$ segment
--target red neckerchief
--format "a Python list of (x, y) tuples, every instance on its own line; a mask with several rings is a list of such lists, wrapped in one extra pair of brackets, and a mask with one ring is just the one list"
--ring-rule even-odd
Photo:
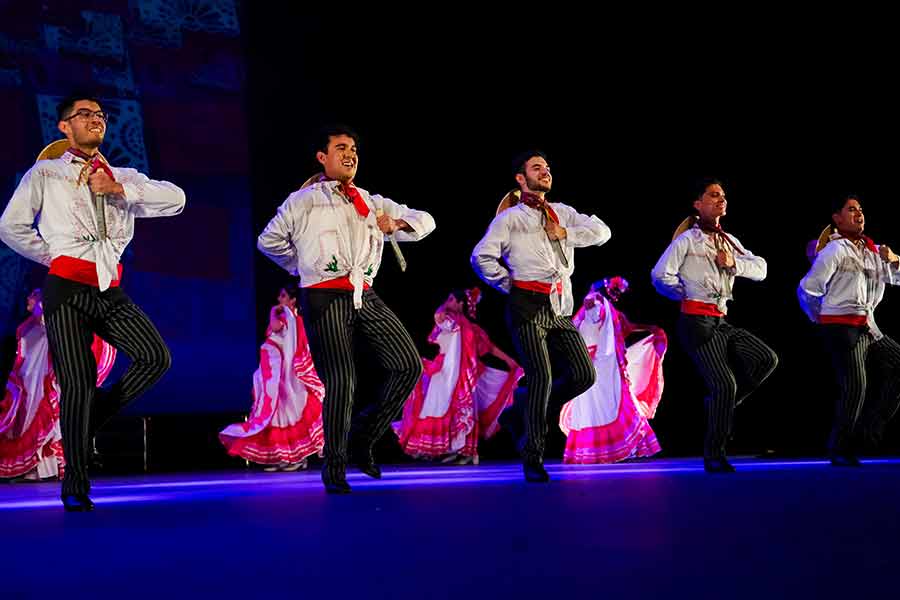
[(99, 153), (92, 156), (74, 147), (69, 147), (67, 152), (83, 160), (90, 165), (94, 172), (101, 169), (115, 182), (115, 177), (108, 164), (100, 158)]
[(68, 147), (67, 152), (73, 155), (82, 159), (87, 162), (91, 162), (91, 160), (97, 155), (90, 155), (77, 148), (73, 147)]
[(527, 206), (543, 211), (547, 218), (558, 224), (560, 223), (558, 216), (548, 202), (543, 198), (531, 193), (523, 192), (521, 195), (521, 201)]
[(720, 225), (711, 225), (705, 224), (702, 220), (698, 219), (697, 222), (697, 226), (704, 232), (710, 234), (715, 238), (717, 237), (729, 244), (734, 251), (739, 255), (743, 255), (744, 253), (731, 238), (731, 237), (724, 232)]
[[(339, 187), (340, 191), (348, 198), (351, 200), (356, 210), (361, 217), (366, 218), (370, 211), (368, 206), (363, 199), (356, 187), (349, 182), (340, 182)], [(326, 180), (337, 181), (333, 179), (326, 177)]]
[[(867, 249), (876, 254), (879, 254), (877, 247), (872, 239), (865, 235), (860, 235), (858, 239), (862, 241)], [(841, 236), (855, 244), (857, 242), (853, 238), (849, 238), (845, 236)]]

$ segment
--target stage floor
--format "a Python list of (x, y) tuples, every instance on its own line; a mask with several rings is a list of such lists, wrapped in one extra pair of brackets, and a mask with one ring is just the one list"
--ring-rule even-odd
[(457, 467), (405, 465), (385, 468), (384, 480), (374, 481), (352, 470), (348, 478), (355, 492), (347, 496), (327, 496), (317, 473), (218, 472), (97, 478), (93, 494), (98, 509), (94, 513), (68, 514), (60, 508), (58, 483), (0, 484), (0, 523), (3, 573), (0, 598), (48, 598), (62, 593), (75, 598), (257, 598), (286, 593), (288, 598), (553, 598), (578, 594), (579, 599), (692, 598), (838, 598), (900, 595), (894, 570), (900, 556), (900, 459), (869, 460), (859, 469), (834, 469), (823, 461), (736, 459), (736, 475), (705, 475), (699, 459), (668, 459), (607, 466), (547, 465), (553, 481), (546, 485), (525, 484), (518, 463)]

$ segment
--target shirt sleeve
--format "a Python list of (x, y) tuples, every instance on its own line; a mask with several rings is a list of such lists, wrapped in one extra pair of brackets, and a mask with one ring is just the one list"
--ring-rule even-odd
[(830, 281), (835, 273), (839, 262), (838, 255), (840, 248), (839, 244), (828, 244), (817, 256), (807, 275), (800, 281), (797, 292), (799, 302), (802, 310), (813, 322), (817, 322), (820, 310), (822, 298), (826, 295)]
[(130, 211), (138, 218), (146, 218), (172, 216), (180, 214), (184, 208), (186, 199), (184, 191), (176, 185), (166, 181), (153, 180), (141, 173), (133, 169), (115, 169), (117, 181), (125, 188), (124, 200)]
[(485, 235), (478, 243), (474, 249), (470, 261), (472, 266), (478, 276), (487, 284), (502, 292), (509, 293), (511, 286), (510, 274), (507, 268), (502, 264), (501, 259), (508, 250), (510, 238), (508, 219), (503, 212), (492, 221)]
[(276, 213), (258, 237), (257, 246), (262, 253), (278, 265), (293, 275), (298, 275), (298, 255), (296, 247), (292, 240), (295, 233), (302, 231), (309, 216), (307, 195), (296, 191), (279, 207)]
[(373, 193), (370, 197), (377, 210), (383, 210), (385, 214), (394, 219), (402, 219), (412, 228), (411, 232), (398, 230), (393, 235), (398, 242), (419, 241), (429, 234), (437, 227), (433, 218), (428, 212), (412, 209), (405, 205), (397, 203), (390, 199)]
[(50, 247), (35, 228), (35, 221), (43, 206), (43, 178), (37, 168), (33, 167), (23, 177), (0, 218), (0, 239), (13, 250), (23, 256), (38, 263), (49, 266), (51, 259)]
[(689, 249), (690, 238), (683, 234), (671, 242), (651, 271), (651, 279), (654, 286), (660, 294), (674, 300), (683, 300), (685, 295), (684, 285), (680, 276), (680, 270)]
[(734, 253), (735, 269), (735, 276), (747, 278), (754, 281), (761, 281), (765, 279), (767, 275), (767, 262), (761, 257), (753, 255), (750, 251), (743, 247), (741, 243), (733, 237), (730, 237), (745, 254)]
[(555, 207), (562, 216), (561, 220), (566, 230), (566, 237), (565, 242), (568, 246), (577, 247), (599, 246), (606, 243), (611, 238), (611, 230), (604, 222), (594, 215), (587, 215), (579, 213), (570, 206), (563, 204), (556, 204)]

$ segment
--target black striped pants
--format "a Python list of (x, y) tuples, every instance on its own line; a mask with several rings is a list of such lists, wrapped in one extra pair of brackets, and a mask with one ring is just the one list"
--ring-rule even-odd
[(413, 390), (422, 372), (421, 358), (410, 335), (397, 317), (371, 289), (364, 292), (362, 307), (358, 310), (353, 307), (352, 292), (303, 289), (300, 296), (301, 305), (312, 357), (318, 374), (324, 384), (323, 421), (325, 440), (325, 464), (322, 475), (333, 480), (343, 479), (348, 461), (348, 441), (357, 379), (353, 340), (358, 336), (372, 352), (371, 356), (360, 356), (359, 360), (373, 360), (386, 372), (377, 392), (378, 403), (359, 417), (359, 430), (354, 432), (354, 451), (371, 452), (374, 445), (389, 429), (391, 423)]
[[(61, 389), (61, 427), (66, 465), (62, 494), (87, 494), (90, 490), (88, 471), (91, 438), (96, 428), (159, 380), (171, 365), (170, 352), (152, 322), (121, 290), (111, 289), (101, 293), (97, 288), (90, 288), (70, 296), (46, 317), (46, 326), (53, 367)], [(94, 333), (131, 358), (131, 363), (121, 379), (106, 393), (97, 393), (97, 366), (91, 349)]]
[(777, 365), (778, 358), (774, 351), (758, 338), (744, 329), (733, 327), (722, 318), (681, 314), (677, 325), (678, 335), (685, 350), (693, 361), (706, 385), (709, 394), (705, 400), (707, 424), (703, 455), (707, 458), (724, 457), (726, 444), (732, 433), (735, 408), (771, 374)]
[[(839, 390), (834, 413), (834, 421), (829, 443), (829, 450), (832, 455), (855, 454), (856, 434), (860, 433), (873, 444), (879, 442), (887, 423), (895, 413), (900, 403), (900, 344), (886, 336), (877, 341), (863, 328), (837, 324), (818, 325), (818, 330), (829, 353)], [(869, 385), (869, 377), (875, 379), (878, 385)]]
[[(524, 369), (526, 389), (516, 389), (514, 411), (520, 411), (524, 417), (526, 440), (522, 454), (525, 461), (541, 462), (544, 454), (548, 429), (547, 414), (549, 405), (559, 406), (586, 391), (594, 384), (596, 373), (583, 339), (569, 317), (553, 314), (547, 295), (540, 295), (514, 288), (511, 293), (507, 311), (507, 322), (514, 346)], [(561, 373), (553, 379), (553, 366), (558, 367)]]

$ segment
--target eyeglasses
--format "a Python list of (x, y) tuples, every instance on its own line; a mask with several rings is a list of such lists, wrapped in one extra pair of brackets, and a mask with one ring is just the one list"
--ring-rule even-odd
[(80, 109), (68, 117), (63, 119), (64, 121), (68, 121), (77, 117), (87, 120), (96, 117), (108, 124), (109, 115), (102, 111), (92, 111), (88, 109)]

